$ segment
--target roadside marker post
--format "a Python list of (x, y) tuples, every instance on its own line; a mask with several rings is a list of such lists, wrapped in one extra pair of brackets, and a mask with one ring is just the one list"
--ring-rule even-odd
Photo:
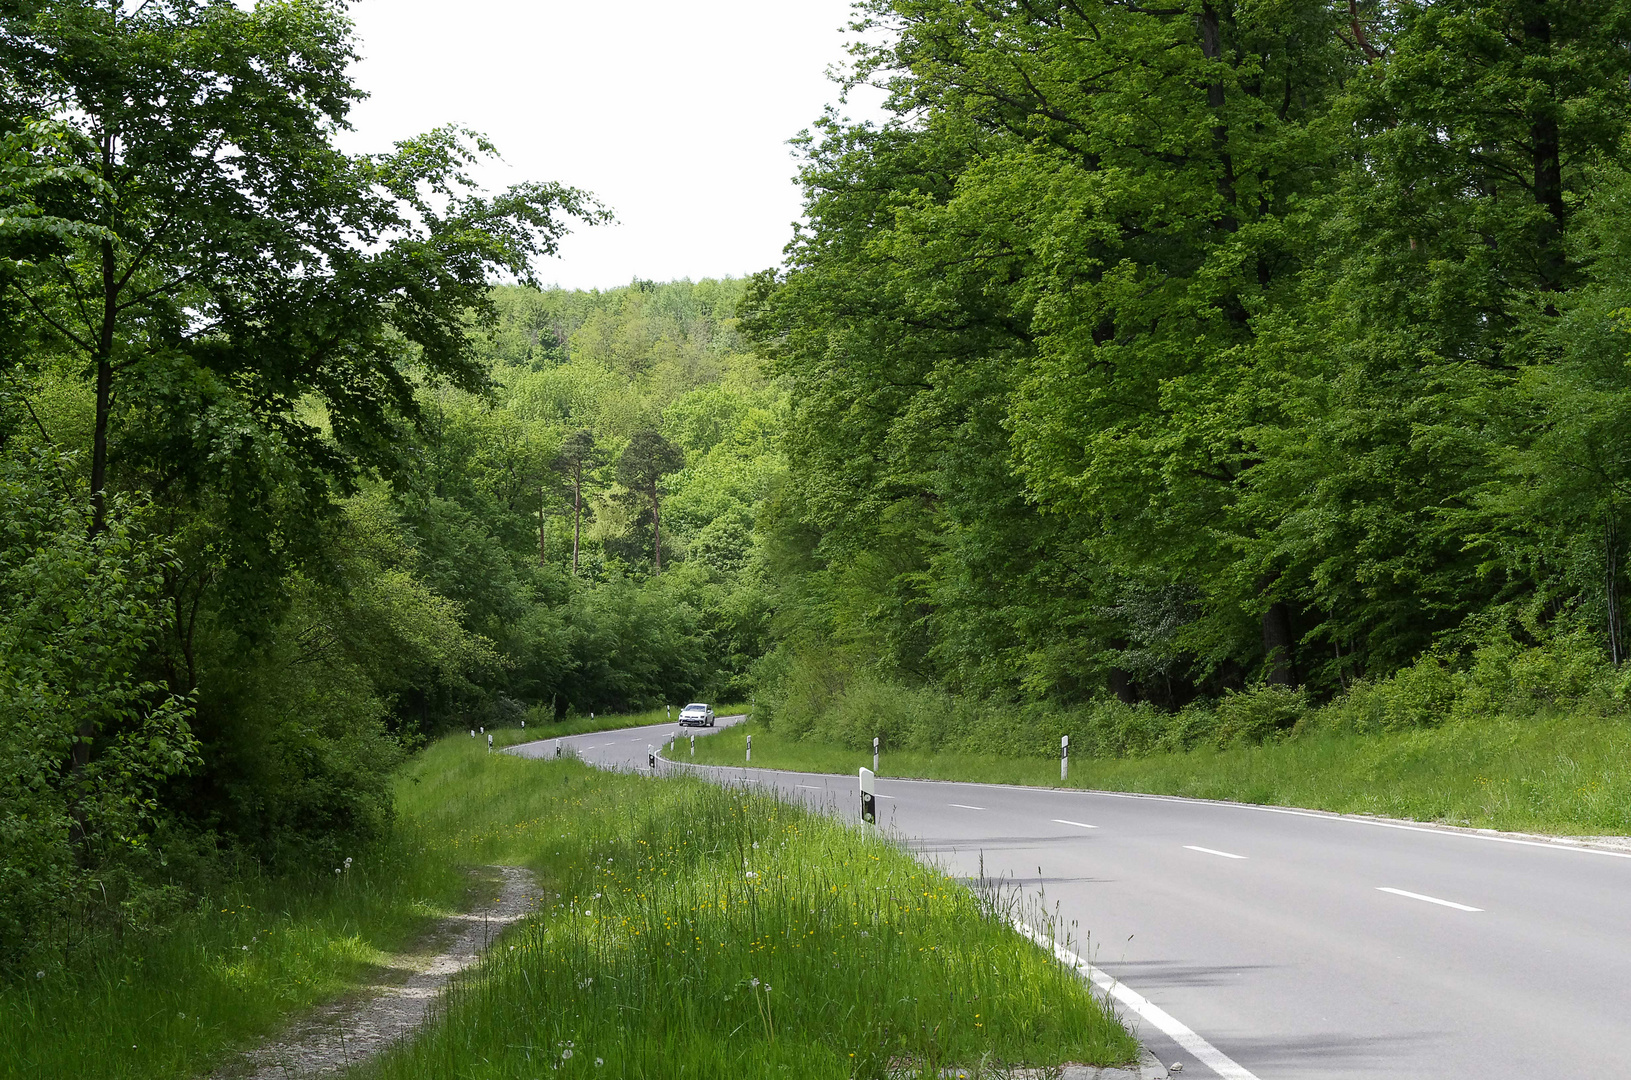
[(520, 727), (524, 730), (526, 726), (526, 722), (524, 718), (520, 722)]
[(1068, 779), (1068, 770), (1069, 736), (1065, 735), (1061, 737), (1061, 781), (1064, 782)]
[(690, 737), (690, 754), (694, 759), (695, 753), (695, 741), (696, 737), (694, 733)]
[(880, 737), (875, 737), (873, 741), (874, 761), (873, 770), (874, 774), (878, 770), (880, 750)]
[(876, 818), (874, 784), (875, 773), (863, 767), (859, 771), (859, 790), (861, 818), (863, 822), (876, 825)]
[(746, 736), (746, 761), (751, 763), (751, 735)]
[(493, 735), (488, 733), (487, 737), (488, 751), (491, 752), (493, 747)]
[(648, 744), (648, 767), (655, 773), (657, 766), (657, 761), (653, 747)]
[(559, 760), (562, 756), (562, 745), (561, 741), (558, 737), (555, 741), (555, 758)]
[(476, 732), (474, 729), (470, 729), (470, 736), (474, 739), (476, 736)]

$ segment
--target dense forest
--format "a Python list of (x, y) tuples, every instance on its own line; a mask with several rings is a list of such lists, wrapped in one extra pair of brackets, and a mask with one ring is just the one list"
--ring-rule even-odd
[(340, 4), (48, 3), (0, 6), (0, 678), (0, 952), (10, 959), (84, 915), (91, 927), (143, 924), (244, 859), (281, 873), (330, 863), (390, 828), (392, 770), (427, 736), (460, 729), (746, 694), (752, 661), (766, 650), (770, 601), (753, 536), (759, 508), (785, 471), (777, 436), (786, 406), (739, 336), (743, 281), (639, 283), (605, 292), (541, 291), (531, 275), (571, 224), (596, 225), (609, 215), (585, 192), (531, 183), (494, 195), (477, 190), (466, 174), (494, 149), (478, 134), (443, 127), (381, 155), (345, 156), (331, 141), (353, 100), (351, 31)]
[(790, 602), (771, 701), (807, 725), (865, 684), (915, 688), (1001, 702), (1203, 709), (1257, 686), (1290, 724), (1300, 708), (1424, 663), (1441, 672), (1477, 656), (1542, 651), (1583, 679), (1612, 678), (1626, 651), (1622, 614), (1631, 430), (1626, 427), (1631, 296), (1631, 179), (1625, 151), (1631, 103), (1631, 4), (1496, 0), (1424, 3), (993, 4), (928, 0), (866, 2), (855, 78), (888, 87), (893, 121), (856, 126), (831, 113), (802, 140), (807, 215), (782, 268), (756, 279), (748, 328), (791, 393), (789, 513), (804, 531), (784, 542)]
[(344, 154), (334, 141), (356, 99), (350, 26), (338, 1), (0, 2), (0, 963), (54, 935), (65, 895), (84, 926), (130, 926), (186, 903), (196, 882), (245, 864), (295, 873), (389, 830), (391, 770), (426, 738), (453, 729), (753, 695), (780, 730), (864, 741), (878, 734), (1040, 753), (1099, 719), (1105, 754), (1288, 728), (1312, 707), (1363, 701), (1388, 725), (1501, 706), (1498, 683), (1538, 699), (1624, 702), (1622, 604), (1631, 476), (1631, 169), (1631, 3), (1527, 0), (1008, 3), (874, 0), (858, 5), (854, 79), (888, 87), (890, 121), (855, 125), (832, 111), (797, 140), (806, 210), (781, 266), (748, 279), (650, 283), (585, 293), (541, 288), (536, 277), (566, 231), (611, 220), (591, 194), (554, 183), (483, 192), (469, 176), (496, 149), (477, 133), (444, 126), (375, 155)]

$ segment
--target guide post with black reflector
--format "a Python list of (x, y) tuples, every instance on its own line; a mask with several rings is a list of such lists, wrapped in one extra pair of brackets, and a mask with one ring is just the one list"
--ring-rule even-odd
[(880, 737), (875, 737), (873, 741), (874, 761), (873, 771), (877, 772), (879, 764)]
[(1068, 735), (1061, 736), (1061, 778), (1062, 782), (1066, 781), (1068, 777), (1068, 765), (1069, 739)]
[(859, 771), (859, 789), (861, 818), (863, 822), (876, 825), (876, 818), (874, 783), (875, 773), (863, 767)]
[(695, 743), (696, 737), (694, 733), (690, 737), (690, 756), (694, 758), (695, 754)]
[(751, 735), (746, 736), (746, 761), (751, 762)]
[(653, 747), (648, 744), (648, 767), (654, 772), (656, 771), (657, 765), (655, 754)]

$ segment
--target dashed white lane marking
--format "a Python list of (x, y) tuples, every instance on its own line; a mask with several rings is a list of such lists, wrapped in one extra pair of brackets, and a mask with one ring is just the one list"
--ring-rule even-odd
[(957, 804), (947, 804), (953, 807), (981, 811), (985, 810), (987, 808), (963, 804)]
[(1103, 992), (1113, 997), (1168, 1036), (1224, 1080), (1259, 1080), (1255, 1075), (1218, 1050), (1205, 1039), (1141, 995), (1090, 964), (1078, 955), (1038, 933), (1022, 922), (1015, 922), (1015, 928), (1019, 933), (1043, 948), (1050, 949), (1059, 960), (1071, 966)]
[(1089, 829), (1095, 829), (1099, 827), (1085, 823), (1063, 819), (1051, 819), (1055, 823), (1069, 825)]
[(805, 785), (800, 784), (795, 786), (801, 789), (810, 790), (829, 790), (823, 786)]
[(1243, 860), (1248, 857), (1245, 856), (1208, 848), (1191, 845), (1183, 845), (1186, 849), (1234, 860)]
[(1439, 905), (1466, 912), (1481, 912), (1483, 909), (1421, 894), (1390, 887), (1378, 887), (1378, 891)]

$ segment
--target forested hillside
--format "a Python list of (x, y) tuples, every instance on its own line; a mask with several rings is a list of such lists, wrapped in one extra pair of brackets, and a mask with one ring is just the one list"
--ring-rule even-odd
[(476, 133), (445, 127), (376, 155), (344, 155), (331, 140), (358, 94), (348, 70), (356, 55), (341, 4), (44, 4), (0, 7), (0, 963), (42, 944), (145, 924), (191, 902), (192, 889), (255, 864), (278, 874), (331, 865), (390, 830), (392, 771), (427, 735), (746, 694), (750, 663), (766, 649), (768, 599), (753, 534), (760, 507), (784, 470), (776, 434), (785, 405), (738, 337), (741, 281), (639, 283), (606, 292), (541, 291), (533, 276), (570, 226), (609, 220), (588, 193), (534, 182), (491, 195), (466, 176), (493, 148)]
[[(1403, 723), (1446, 716), (1473, 655), (1513, 693), (1559, 701), (1594, 687), (1618, 701), (1627, 512), (1631, 174), (1627, 170), (1631, 6), (1616, 2), (1024, 4), (870, 0), (858, 77), (889, 86), (895, 119), (880, 127), (827, 117), (803, 141), (807, 219), (783, 269), (758, 279), (748, 326), (793, 394), (788, 441), (799, 530), (781, 534), (804, 614), (772, 663), (787, 724), (810, 725), (867, 686), (865, 713), (894, 685), (1004, 702), (1203, 709), (1236, 691), (1268, 686), (1272, 729), (1347, 688), (1428, 664)], [(1533, 670), (1510, 684), (1516, 657)]]

